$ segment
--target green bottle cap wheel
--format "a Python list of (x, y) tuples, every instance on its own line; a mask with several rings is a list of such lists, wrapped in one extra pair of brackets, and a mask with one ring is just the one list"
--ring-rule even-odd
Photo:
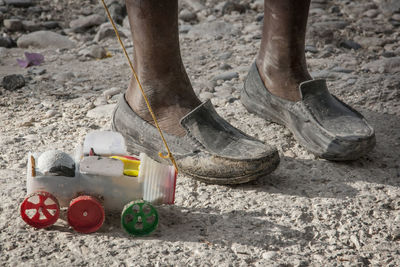
[(122, 212), (121, 218), (121, 222), (122, 226), (126, 232), (132, 235), (138, 236), (142, 236), (147, 235), (154, 231), (157, 227), (158, 223), (158, 214), (156, 209), (148, 202), (141, 200), (139, 201), (134, 201), (127, 204), (124, 208)]

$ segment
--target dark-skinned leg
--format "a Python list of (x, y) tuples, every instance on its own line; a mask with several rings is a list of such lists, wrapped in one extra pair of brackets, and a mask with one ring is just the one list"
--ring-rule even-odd
[(300, 100), (298, 87), (301, 82), (312, 79), (307, 70), (305, 55), (305, 41), (306, 27), (310, 3), (310, 0), (282, 0), (278, 1), (274, 0), (264, 0), (264, 21), (263, 32), (260, 50), (256, 59), (256, 63), (263, 81), (266, 87), (273, 94), (284, 99), (294, 101)]
[[(196, 107), (201, 103), (195, 95), (181, 59), (178, 32), (178, 0), (126, 0), (126, 5), (130, 23), (134, 46), (134, 66), (140, 81), (158, 120), (161, 129), (168, 133), (181, 136), (185, 134), (184, 129), (178, 124), (181, 118)], [(130, 106), (140, 117), (149, 122), (153, 121), (137, 84), (136, 80), (132, 78), (128, 89), (126, 93), (126, 99)]]

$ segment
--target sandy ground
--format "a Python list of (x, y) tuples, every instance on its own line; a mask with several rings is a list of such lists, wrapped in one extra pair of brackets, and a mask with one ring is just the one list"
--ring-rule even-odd
[[(347, 163), (337, 163), (319, 159), (304, 150), (284, 127), (266, 121), (248, 113), (240, 103), (240, 92), (246, 73), (256, 54), (260, 43), (261, 23), (254, 19), (263, 12), (254, 7), (241, 14), (236, 12), (222, 16), (200, 11), (198, 21), (191, 23), (181, 22), (182, 33), (181, 42), (183, 60), (196, 91), (202, 100), (210, 98), (220, 114), (236, 127), (253, 136), (277, 146), (280, 152), (281, 164), (275, 172), (254, 182), (238, 186), (205, 185), (179, 174), (175, 205), (158, 207), (160, 218), (159, 228), (151, 236), (138, 238), (127, 236), (119, 226), (119, 215), (108, 215), (102, 229), (94, 234), (86, 235), (76, 233), (62, 219), (46, 230), (35, 230), (24, 223), (19, 214), (19, 206), (26, 194), (25, 184), (27, 152), (58, 148), (71, 153), (87, 132), (96, 129), (110, 129), (110, 112), (119, 95), (106, 99), (103, 92), (114, 87), (124, 90), (129, 80), (130, 70), (115, 39), (104, 40), (99, 43), (111, 52), (112, 57), (96, 61), (80, 55), (80, 51), (92, 46), (93, 33), (67, 35), (77, 43), (74, 49), (29, 49), (45, 55), (45, 62), (39, 67), (23, 69), (16, 64), (16, 58), (23, 57), (24, 48), (1, 49), (0, 77), (10, 74), (23, 74), (28, 82), (24, 87), (15, 91), (0, 90), (0, 265), (5, 266), (136, 266), (192, 265), (249, 266), (400, 266), (400, 173), (399, 158), (400, 140), (399, 69), (385, 61), (400, 56), (399, 28), (389, 23), (391, 14), (384, 13), (383, 1), (362, 1), (358, 4), (346, 0), (312, 2), (307, 43), (317, 49), (316, 53), (307, 52), (307, 61), (313, 76), (326, 78), (331, 92), (360, 111), (376, 129), (377, 145), (373, 151), (359, 160)], [(318, 24), (331, 20), (348, 22), (344, 29), (334, 29), (334, 40), (318, 35), (326, 27)], [(340, 40), (355, 40), (363, 46), (357, 50), (340, 47)], [(214, 81), (215, 76), (226, 72), (237, 72), (240, 77), (224, 81)], [(221, 22), (226, 29), (220, 32), (212, 27)], [(367, 68), (369, 63), (387, 67), (374, 71), (374, 66)], [(382, 56), (385, 51), (393, 52), (390, 58)], [(130, 50), (132, 45), (128, 38), (124, 40)], [(335, 12), (334, 6), (338, 7), (341, 15)]]

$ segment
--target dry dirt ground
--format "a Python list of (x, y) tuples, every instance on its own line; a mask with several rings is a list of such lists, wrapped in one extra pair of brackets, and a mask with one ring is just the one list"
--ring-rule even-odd
[[(62, 219), (46, 230), (35, 230), (24, 223), (19, 215), (19, 206), (26, 194), (25, 184), (27, 152), (57, 148), (70, 153), (91, 129), (110, 129), (110, 113), (118, 96), (104, 95), (109, 88), (125, 89), (130, 77), (130, 70), (115, 38), (104, 39), (98, 43), (109, 51), (112, 56), (98, 61), (84, 56), (84, 52), (96, 44), (93, 39), (98, 27), (83, 33), (68, 32), (69, 20), (93, 13), (104, 14), (98, 1), (40, 1), (47, 10), (32, 19), (57, 20), (61, 26), (55, 32), (66, 34), (77, 45), (70, 49), (38, 48), (4, 48), (0, 50), (0, 77), (11, 74), (23, 74), (27, 85), (12, 92), (0, 87), (0, 266), (138, 266), (191, 265), (212, 266), (400, 266), (400, 260), (400, 119), (400, 42), (396, 1), (349, 1), (345, 0), (313, 1), (310, 12), (307, 40), (307, 61), (313, 76), (327, 79), (330, 91), (359, 110), (376, 130), (377, 144), (372, 152), (356, 161), (347, 163), (331, 162), (317, 158), (303, 149), (285, 128), (248, 114), (240, 102), (240, 91), (248, 69), (255, 57), (260, 43), (262, 12), (260, 1), (242, 1), (244, 12), (227, 10), (223, 12), (215, 1), (191, 1), (181, 2), (181, 8), (197, 15), (197, 19), (187, 22), (180, 20), (182, 57), (196, 92), (202, 100), (210, 98), (221, 116), (246, 133), (277, 146), (280, 152), (281, 164), (275, 172), (254, 182), (238, 186), (207, 185), (179, 175), (178, 179), (175, 206), (159, 206), (160, 220), (158, 229), (151, 236), (138, 238), (129, 236), (119, 227), (119, 215), (109, 215), (100, 231), (89, 235), (77, 234)], [(17, 66), (16, 59), (22, 58), (24, 51), (43, 53), (45, 61), (41, 66), (24, 69)], [(349, 48), (343, 42), (350, 40), (362, 45), (359, 49)], [(27, 14), (11, 7), (5, 18), (13, 12), (18, 18)], [(123, 38), (130, 51), (133, 46), (129, 38)], [(16, 39), (24, 32), (14, 32), (9, 35)], [(196, 3), (204, 4), (196, 11)]]

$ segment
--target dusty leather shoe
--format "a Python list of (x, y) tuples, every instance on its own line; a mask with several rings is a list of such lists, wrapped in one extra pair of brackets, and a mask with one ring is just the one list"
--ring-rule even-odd
[[(210, 101), (206, 101), (182, 118), (180, 122), (186, 133), (185, 137), (180, 137), (164, 133), (165, 138), (181, 172), (193, 178), (207, 183), (220, 184), (238, 184), (248, 182), (273, 171), (279, 165), (279, 157), (277, 149), (245, 134), (228, 123), (217, 114)], [(140, 118), (130, 107), (123, 96), (122, 96), (113, 113), (112, 126), (113, 130), (121, 133), (126, 140), (128, 151), (135, 153), (143, 152), (157, 161), (166, 161), (170, 164), (169, 160), (159, 158), (158, 152), (167, 153), (157, 130), (154, 126)]]
[(241, 100), (247, 110), (263, 118), (286, 126), (293, 134), (299, 143), (311, 152), (323, 158), (330, 160), (354, 160), (364, 155), (374, 147), (375, 143), (375, 135), (374, 130), (367, 122), (361, 114), (330, 94), (327, 88), (325, 80), (312, 80), (301, 83), (299, 87), (302, 100), (295, 102), (289, 101), (275, 96), (268, 91), (263, 82), (259, 74), (256, 64), (254, 63), (251, 68), (245, 82), (244, 88), (241, 95)]

